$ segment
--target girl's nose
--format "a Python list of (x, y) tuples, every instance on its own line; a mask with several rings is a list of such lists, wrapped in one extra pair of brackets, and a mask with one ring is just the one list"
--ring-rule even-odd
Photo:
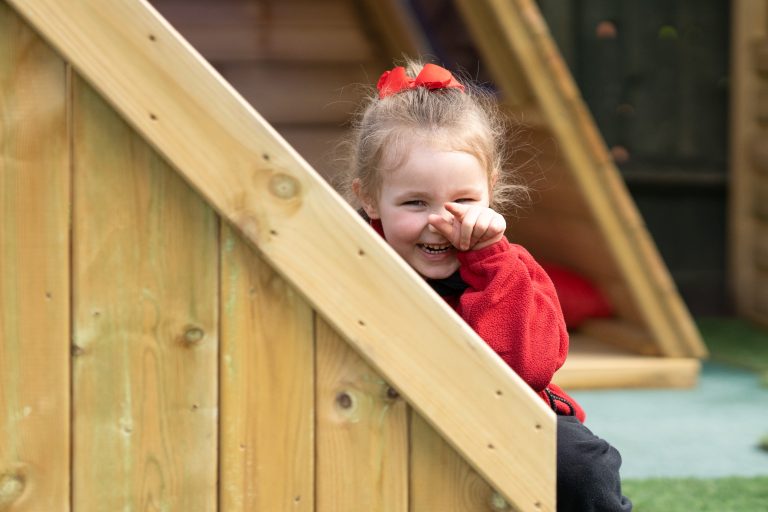
[[(453, 224), (454, 217), (448, 210), (443, 207), (438, 210), (432, 213), (440, 217), (450, 224)], [(440, 233), (438, 229), (430, 223), (428, 223), (428, 230), (433, 233)]]

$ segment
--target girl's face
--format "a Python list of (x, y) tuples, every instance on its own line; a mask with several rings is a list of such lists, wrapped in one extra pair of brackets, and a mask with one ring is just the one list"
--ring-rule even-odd
[(379, 193), (375, 201), (363, 202), (368, 217), (381, 220), (386, 240), (403, 259), (425, 278), (439, 279), (448, 277), (459, 268), (456, 249), (428, 223), (429, 214), (436, 214), (450, 221), (453, 216), (444, 208), (445, 203), (454, 202), (489, 207), (489, 189), (486, 171), (475, 157), (467, 153), (413, 145), (401, 166), (384, 174)]

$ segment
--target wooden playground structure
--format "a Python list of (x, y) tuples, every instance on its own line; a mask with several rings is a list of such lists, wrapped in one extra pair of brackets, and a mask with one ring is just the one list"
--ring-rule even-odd
[[(202, 510), (241, 511), (555, 511), (555, 423), (553, 413), (346, 205), (307, 161), (323, 143), (300, 119), (270, 125), (233, 87), (227, 71), (202, 58), (148, 2), (114, 0), (107, 10), (97, 1), (7, 0), (0, 2), (0, 96), (2, 108), (0, 178), (0, 511)], [(560, 157), (550, 165), (549, 185), (534, 213), (513, 225), (514, 236), (534, 252), (587, 274), (610, 297), (617, 310), (616, 318), (591, 322), (574, 336), (576, 352), (557, 378), (564, 386), (692, 385), (705, 350), (531, 1), (458, 2), (497, 76), (509, 110), (528, 114), (535, 138), (559, 141)], [(377, 54), (418, 49), (419, 39), (393, 2), (360, 2), (350, 20), (395, 27), (379, 40), (379, 51), (354, 54), (380, 70)], [(263, 73), (234, 66), (232, 75), (258, 75), (268, 103), (285, 104)], [(559, 240), (543, 238), (533, 219), (565, 227)], [(281, 126), (299, 142), (296, 150), (283, 139)], [(329, 13), (348, 3), (326, 0)]]

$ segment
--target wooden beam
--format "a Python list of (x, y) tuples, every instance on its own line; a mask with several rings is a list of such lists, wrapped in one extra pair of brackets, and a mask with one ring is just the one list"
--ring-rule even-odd
[(67, 110), (68, 73), (66, 63), (6, 5), (0, 1), (0, 102), (2, 106), (0, 172), (0, 511), (54, 510), (65, 512), (70, 510), (70, 316), (71, 309), (69, 235), (71, 181)]
[(217, 379), (218, 331), (217, 221), (215, 213), (79, 76), (73, 80), (72, 105), (73, 199), (72, 288), (73, 292), (72, 381), (73, 420), (72, 510), (124, 510), (138, 503), (150, 503), (158, 509), (175, 510), (215, 509), (217, 497)]
[(533, 0), (485, 0), (481, 1), (459, 0), (458, 4), (487, 60), (497, 62), (495, 76), (502, 88), (506, 87), (507, 75), (516, 70), (526, 76), (533, 95), (562, 150), (564, 158), (577, 180), (577, 191), (587, 198), (594, 217), (644, 316), (651, 332), (665, 355), (698, 357), (706, 355), (706, 351), (699, 334), (631, 199), (571, 76), (550, 35), (548, 29)]
[(413, 58), (424, 57), (433, 53), (431, 46), (414, 16), (410, 7), (402, 0), (356, 0), (354, 4), (358, 6), (361, 25), (367, 27), (370, 38), (379, 43), (377, 46), (382, 49), (381, 56), (388, 66), (406, 56)]
[(532, 85), (521, 62), (514, 53), (510, 53), (509, 36), (503, 32), (509, 28), (502, 25), (497, 18), (498, 13), (484, 1), (479, 2), (467, 0), (457, 0), (459, 11), (465, 20), (482, 55), (486, 66), (490, 69), (491, 73), (503, 96), (504, 102), (510, 108), (528, 111), (537, 111), (532, 105), (535, 101), (535, 97), (531, 89)]
[(262, 256), (300, 291), (336, 330), (403, 395), (486, 479), (520, 510), (555, 511), (555, 417), (540, 398), (408, 267), (306, 163), (145, 1), (114, 0), (106, 10), (100, 0), (63, 3), (58, 0), (9, 0), (12, 5), (55, 46), (176, 169), (197, 190), (260, 251)]
[(306, 301), (261, 258), (228, 225), (221, 223), (221, 340), (220, 365), (219, 510), (230, 512), (261, 510), (273, 512), (310, 512), (315, 510), (315, 498), (314, 315)]
[(262, 2), (247, 0), (216, 2), (208, 0), (152, 0), (152, 5), (181, 32), (194, 47), (211, 62), (225, 61), (251, 64), (272, 61), (297, 63), (318, 61), (355, 63), (373, 58), (372, 48), (361, 28), (352, 2), (348, 0), (312, 0), (272, 2)]
[(759, 281), (753, 257), (753, 244), (757, 230), (754, 221), (755, 209), (765, 209), (763, 205), (754, 200), (759, 187), (760, 175), (756, 172), (763, 168), (766, 130), (756, 120), (760, 88), (768, 88), (768, 80), (761, 74), (764, 67), (763, 48), (768, 36), (768, 3), (763, 0), (737, 0), (731, 4), (731, 49), (730, 140), (729, 230), (730, 234), (729, 269), (732, 276), (733, 297), (739, 314), (754, 318), (762, 317), (765, 313), (758, 308)]
[(568, 389), (635, 388), (690, 388), (696, 385), (700, 369), (700, 361), (695, 358), (654, 357), (638, 355), (600, 342), (586, 335), (574, 335), (572, 338), (571, 351), (565, 365), (555, 375), (554, 382)]
[(364, 510), (374, 512), (403, 511), (408, 510), (409, 466), (408, 406), (391, 387), (322, 319), (318, 317), (316, 325), (316, 442), (316, 511), (356, 512)]

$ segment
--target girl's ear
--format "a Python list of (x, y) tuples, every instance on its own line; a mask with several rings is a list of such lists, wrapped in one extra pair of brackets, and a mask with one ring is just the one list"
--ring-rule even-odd
[(362, 206), (367, 216), (371, 219), (378, 219), (379, 217), (378, 210), (374, 199), (362, 191), (361, 181), (356, 177), (352, 183), (352, 188), (355, 195)]

